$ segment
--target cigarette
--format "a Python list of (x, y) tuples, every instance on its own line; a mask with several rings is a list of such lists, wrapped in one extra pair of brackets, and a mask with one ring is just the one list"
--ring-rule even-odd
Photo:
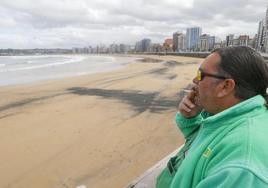
[(183, 90), (184, 92), (189, 93), (193, 91), (194, 90), (184, 89)]

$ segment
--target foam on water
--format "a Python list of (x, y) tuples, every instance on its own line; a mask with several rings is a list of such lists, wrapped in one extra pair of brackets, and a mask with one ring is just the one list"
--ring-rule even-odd
[[(27, 66), (16, 68), (11, 68), (0, 70), (0, 72), (4, 72), (19, 71), (35, 69), (38, 69), (47, 67), (51, 67), (63, 65), (72, 63), (76, 63), (85, 59), (87, 58), (85, 57), (80, 56), (82, 57), (77, 57), (72, 59), (61, 62), (56, 62), (44, 64), (31, 66)], [(38, 64), (34, 62), (29, 60), (29, 61), (26, 62), (26, 64)]]
[(121, 67), (133, 61), (136, 58), (124, 57), (98, 56), (90, 55), (41, 55), (39, 56), (0, 56), (0, 86), (18, 84), (29, 83), (44, 80), (53, 79), (57, 79), (65, 77), (79, 76), (89, 74), (100, 72), (110, 71)]

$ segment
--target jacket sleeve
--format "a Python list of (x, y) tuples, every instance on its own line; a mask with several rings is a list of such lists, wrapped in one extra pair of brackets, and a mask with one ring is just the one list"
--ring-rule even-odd
[(177, 113), (176, 116), (176, 122), (177, 126), (181, 131), (186, 139), (194, 132), (198, 129), (200, 125), (203, 118), (202, 118), (201, 114), (197, 115), (196, 117), (190, 118), (185, 118), (179, 113)]
[(196, 187), (197, 188), (206, 188), (210, 187), (225, 188), (235, 188), (239, 187), (248, 188), (256, 188), (254, 187), (261, 188), (267, 188), (268, 186), (268, 178), (261, 175), (258, 175), (254, 172), (252, 170), (241, 167), (228, 167), (210, 175), (201, 181)]

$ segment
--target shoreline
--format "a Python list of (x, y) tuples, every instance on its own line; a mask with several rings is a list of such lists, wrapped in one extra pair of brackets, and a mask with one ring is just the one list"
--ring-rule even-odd
[(128, 64), (135, 61), (135, 57), (117, 56), (78, 55), (56, 55), (52, 56), (45, 55), (36, 57), (32, 56), (22, 56), (18, 58), (17, 56), (13, 56), (8, 59), (4, 59), (3, 62), (8, 61), (2, 65), (3, 68), (0, 67), (1, 78), (0, 87), (5, 86), (14, 86), (22, 84), (27, 84), (36, 83), (44, 81), (55, 80), (59, 80), (67, 78), (74, 78), (78, 76), (89, 75), (97, 73), (108, 72), (122, 68)]
[[(165, 57), (166, 63), (137, 62), (128, 64), (124, 68), (110, 72), (93, 74), (53, 81), (45, 81), (39, 84), (35, 84), (0, 87), (0, 147), (5, 149), (0, 162), (2, 177), (0, 177), (0, 187), (75, 187), (83, 184), (89, 187), (123, 187), (136, 177), (183, 143), (183, 139), (176, 126), (174, 120), (177, 105), (183, 94), (182, 89), (186, 88), (194, 75), (201, 59), (176, 57)], [(145, 56), (149, 58), (157, 58), (157, 56)], [(8, 165), (5, 161), (9, 161)]]
[[(66, 79), (74, 79), (85, 76), (93, 75), (101, 73), (107, 73), (123, 69), (129, 64), (134, 63), (160, 63), (165, 61), (169, 61), (166, 63), (170, 63), (174, 64), (174, 67), (178, 62), (178, 64), (182, 64), (173, 59), (179, 59), (183, 58), (188, 60), (183, 63), (189, 63), (188, 61), (196, 61), (201, 58), (191, 57), (184, 57), (168, 55), (162, 56), (158, 55), (154, 55), (134, 54), (89, 54), (91, 55), (86, 54), (82, 56), (91, 56), (116, 57), (129, 57), (133, 58), (133, 60), (123, 65), (120, 66), (122, 67), (113, 68), (109, 70), (96, 72), (92, 72), (79, 75), (73, 75), (65, 76), (57, 78), (58, 77), (52, 78), (48, 78), (34, 81), (30, 81), (23, 83), (10, 84), (0, 85), (0, 89), (2, 88), (15, 87), (20, 86), (37, 85), (45, 83), (48, 83), (56, 81), (63, 81)], [(74, 56), (81, 56), (81, 54), (74, 54)], [(71, 55), (73, 54), (71, 54), (66, 54), (62, 56)], [(56, 55), (54, 56), (59, 56), (57, 55)]]

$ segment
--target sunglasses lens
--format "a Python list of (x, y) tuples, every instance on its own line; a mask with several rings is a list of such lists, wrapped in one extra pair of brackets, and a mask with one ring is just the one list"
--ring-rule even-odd
[(202, 72), (199, 70), (198, 69), (197, 76), (197, 80), (200, 81), (202, 80)]

